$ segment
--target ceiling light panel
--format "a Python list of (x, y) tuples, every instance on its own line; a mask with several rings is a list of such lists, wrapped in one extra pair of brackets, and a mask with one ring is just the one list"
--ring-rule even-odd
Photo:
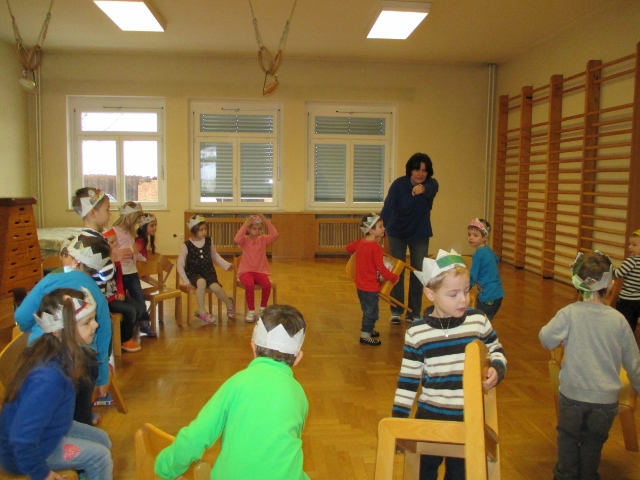
[(147, 1), (128, 1), (94, 0), (94, 2), (122, 31), (164, 32), (166, 25), (164, 20)]
[(381, 1), (380, 6), (376, 14), (376, 19), (366, 38), (399, 39), (406, 39), (428, 14), (431, 6), (430, 3), (406, 1)]

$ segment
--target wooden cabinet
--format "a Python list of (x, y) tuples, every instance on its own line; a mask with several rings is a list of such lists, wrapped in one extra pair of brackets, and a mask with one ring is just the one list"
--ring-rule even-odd
[(35, 199), (31, 197), (25, 198), (0, 198), (0, 300), (11, 297), (14, 288), (21, 287), (30, 291), (41, 277), (41, 259), (32, 205), (36, 203)]

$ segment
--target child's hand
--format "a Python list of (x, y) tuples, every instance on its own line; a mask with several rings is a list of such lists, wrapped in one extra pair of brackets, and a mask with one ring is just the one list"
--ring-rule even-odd
[(258, 213), (259, 214), (257, 216), (261, 219), (263, 223), (266, 223), (266, 218), (262, 213)]
[(498, 375), (496, 370), (492, 367), (491, 367), (487, 370), (486, 377), (486, 378), (482, 383), (484, 389), (487, 390), (497, 385), (498, 379)]
[(231, 272), (234, 270), (234, 265), (232, 264), (230, 264), (229, 269), (228, 267), (226, 271)]
[(415, 185), (412, 190), (412, 196), (423, 194), (425, 191), (425, 186), (421, 184), (417, 184), (419, 185)]
[(106, 383), (106, 384), (95, 387), (98, 389), (98, 396), (99, 398), (103, 398), (107, 395), (109, 387), (109, 382)]
[(121, 301), (125, 300), (125, 295), (123, 294), (116, 294), (115, 297), (116, 300)]

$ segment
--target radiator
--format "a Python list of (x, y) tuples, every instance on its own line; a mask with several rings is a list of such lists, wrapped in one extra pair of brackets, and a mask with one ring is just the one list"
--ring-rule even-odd
[(316, 220), (318, 227), (318, 240), (316, 253), (345, 253), (345, 249), (346, 245), (362, 237), (362, 233), (359, 228), (359, 218), (353, 218), (353, 216), (333, 216), (317, 215)]
[(218, 251), (222, 252), (231, 250), (235, 251), (239, 251), (239, 247), (234, 242), (234, 238), (241, 225), (244, 223), (244, 219), (226, 218), (207, 218), (208, 234), (212, 239), (213, 243)]

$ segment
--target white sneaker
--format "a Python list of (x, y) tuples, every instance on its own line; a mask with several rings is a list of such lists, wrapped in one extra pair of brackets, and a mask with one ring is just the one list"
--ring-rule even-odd
[(255, 322), (256, 317), (254, 311), (249, 311), (246, 316), (245, 318), (245, 322), (250, 323)]

